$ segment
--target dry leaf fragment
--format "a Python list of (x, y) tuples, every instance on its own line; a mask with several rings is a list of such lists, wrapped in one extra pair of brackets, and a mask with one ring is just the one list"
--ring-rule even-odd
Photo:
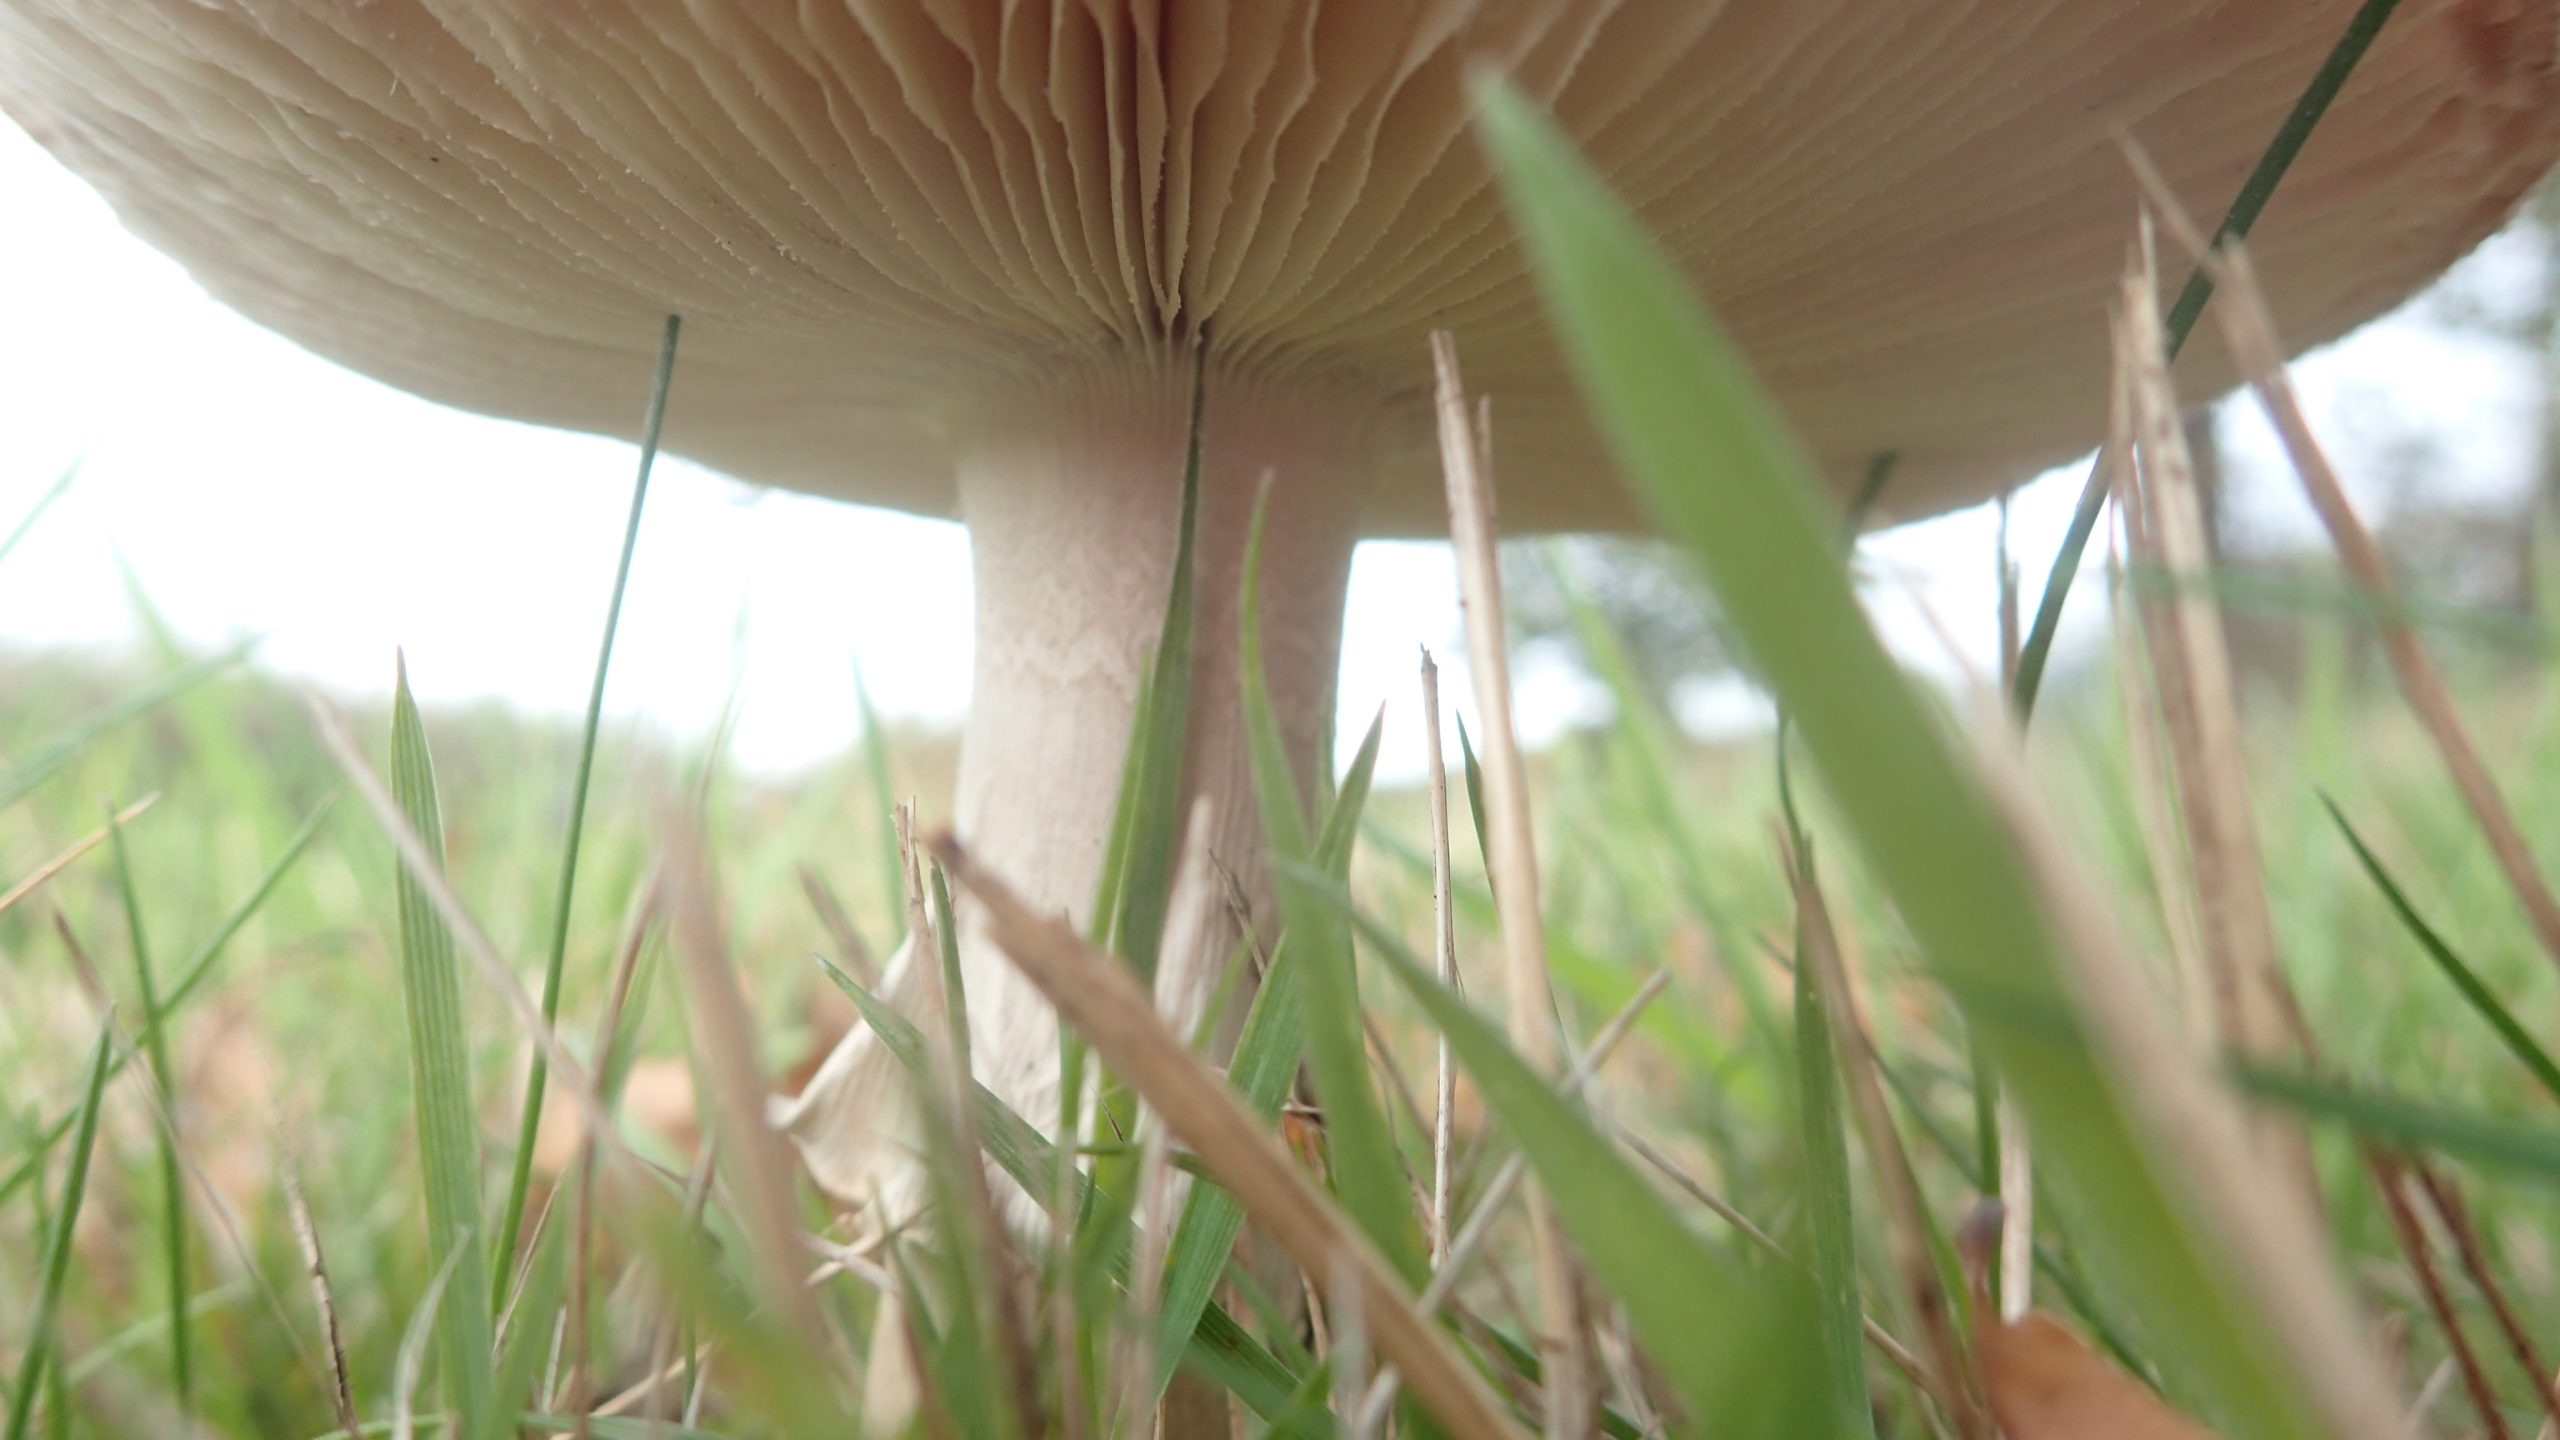
[(1985, 1315), (1976, 1333), (1976, 1349), (1986, 1398), (2005, 1440), (2216, 1440), (2212, 1432), (2174, 1410), (2152, 1392), (2089, 1347), (2061, 1321), (2045, 1312), (2033, 1311), (2015, 1323), (2000, 1323)]

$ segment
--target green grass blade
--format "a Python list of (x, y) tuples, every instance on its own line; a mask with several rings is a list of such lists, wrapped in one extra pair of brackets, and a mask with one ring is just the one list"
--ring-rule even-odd
[(1480, 862), (1484, 866), (1488, 894), (1493, 888), (1489, 859), (1490, 849), (1483, 797), (1485, 788), (1480, 764), (1463, 717), (1456, 716), (1456, 726), (1461, 752), (1465, 792), (1472, 825), (1478, 843)]
[[(681, 324), (680, 316), (669, 314), (665, 320), (662, 342), (646, 410), (634, 483), (584, 717), (561, 862), (556, 885), (540, 1005), (546, 1026), (557, 1018), (585, 818), (610, 666), (662, 429)], [(532, 1051), (505, 1199), (498, 1213), (499, 1239), (493, 1251), (491, 1309), (503, 1307), (505, 1286), (513, 1267), (547, 1083), (547, 1062), (540, 1046)]]
[[(1161, 1398), (1229, 1262), (1242, 1227), (1242, 1211), (1222, 1188), (1206, 1183), (1193, 1184), (1166, 1247), (1164, 1274), (1157, 1307), (1155, 1395)], [(1248, 1012), (1228, 1069), (1228, 1082), (1254, 1113), (1267, 1122), (1275, 1121), (1297, 1077), (1304, 1048), (1304, 1003), (1294, 958), (1285, 942), (1274, 956)], [(1340, 787), (1318, 843), (1317, 864), (1337, 880), (1345, 877), (1373, 776), (1383, 729), (1383, 709), (1367, 732)]]
[(1240, 623), (1240, 671), (1252, 773), (1278, 886), (1286, 944), (1293, 949), (1306, 1001), (1306, 1052), (1324, 1119), (1332, 1178), (1347, 1212), (1373, 1239), (1390, 1265), (1417, 1289), (1427, 1277), (1426, 1255), (1403, 1162), (1372, 1084), (1351, 936), (1341, 917), (1292, 872), (1312, 857), (1298, 789), (1269, 696), (1262, 655), (1258, 574), (1263, 516), (1258, 508), (1248, 542)]
[(2189, 1203), (2181, 1176), (2150, 1147), (2132, 1097), (2118, 1094), (2071, 999), (2054, 923), (2025, 854), (1940, 723), (1877, 641), (1836, 559), (1837, 518), (1822, 501), (1814, 469), (1737, 352), (1618, 201), (1526, 101), (1494, 81), (1483, 85), (1480, 123), (1564, 347), (1621, 472), (1663, 531), (1687, 547), (1721, 602), (1729, 624), (1820, 767), (1836, 807), (1938, 978), (1960, 1004), (2022, 1103), (2051, 1174), (2078, 1207), (2110, 1278), (2186, 1381), (2210, 1400), (2232, 1432), (2285, 1440), (2326, 1435), (2324, 1384), (2294, 1369), (2290, 1344)]
[[(166, 1124), (155, 1129), (163, 1202), (163, 1268), (168, 1297), (172, 1371), (176, 1403), (181, 1414), (188, 1413), (193, 1392), (187, 1254), (186, 1194), (175, 1129), (178, 1112), (174, 1082), (162, 1025), (149, 1024), (141, 1040)], [(106, 806), (106, 824), (145, 1016), (157, 1016), (161, 1011), (135, 875), (122, 824), (112, 803)]]
[[(469, 1054), (453, 940), (433, 902), (402, 865), (397, 875), (401, 965), (411, 1073), (427, 1219), (430, 1263), (451, 1268), (453, 1299), (440, 1307), (436, 1331), (449, 1407), (460, 1417), (465, 1435), (480, 1434), (494, 1410), (494, 1389), (488, 1263), (482, 1216), (479, 1134), (468, 1070)], [(431, 755), (402, 662), (395, 684), (391, 775), (393, 792), (407, 820), (435, 857), (443, 856), (442, 830)]]
[[(1284, 1412), (1300, 1379), (1222, 1307), (1212, 1302), (1203, 1308), (1196, 1328), (1185, 1343), (1185, 1360), (1242, 1399), (1254, 1413), (1269, 1421)], [(974, 1084), (981, 1143), (990, 1159), (1031, 1197), (1047, 1198), (1055, 1182), (1058, 1157), (1046, 1138), (983, 1084)], [(933, 1072), (921, 1031), (847, 973), (821, 956), (814, 959), (827, 978), (856, 1005), (863, 1018), (917, 1084), (930, 1084)], [(1130, 1251), (1126, 1207), (1113, 1207), (1080, 1172), (1073, 1172), (1078, 1214), (1117, 1213), (1118, 1230), (1098, 1241), (1106, 1271), (1117, 1278), (1127, 1275)]]
[(1357, 913), (1346, 894), (1329, 888), (1322, 898), (1335, 913), (1349, 916), (1371, 942), (1372, 952), (1430, 1017), (1475, 1080), (1486, 1106), (1519, 1145), (1592, 1273), (1624, 1311), (1655, 1366), (1687, 1406), (1691, 1425), (1731, 1436), (1845, 1436), (1840, 1415), (1808, 1416), (1802, 1397), (1828, 1391), (1827, 1352), (1812, 1340), (1812, 1297), (1782, 1270), (1749, 1275), (1690, 1229), (1604, 1135), (1519, 1058), (1496, 1030), (1438, 981), (1392, 932)]
[[(871, 787), (875, 837), (880, 857), (878, 877), (882, 885), (883, 913), (894, 934), (905, 909), (904, 881), (894, 812), (898, 801), (895, 791), (888, 734), (870, 694), (863, 671), (856, 664), (853, 674), (857, 709), (863, 728), (863, 751), (868, 779)], [(876, 953), (887, 955), (894, 945), (880, 948)]]
[(40, 1284), (24, 1349), (10, 1397), (4, 1440), (25, 1440), (43, 1375), (56, 1339), (56, 1322), (73, 1255), (73, 1232), (82, 1207), (94, 1149), (102, 1098), (114, 1050), (112, 1016), (102, 1024), (79, 1109), (62, 1195), (53, 1206), (44, 1244)]
[(2436, 1152), (2560, 1182), (2560, 1128), (2545, 1123), (2521, 1124), (2479, 1113), (2434, 1105), (2364, 1087), (2349, 1087), (2318, 1078), (2250, 1066), (2235, 1067), (2234, 1080), (2248, 1095), (2287, 1106), (2314, 1117), (2340, 1123), (2369, 1138), (2398, 1147)]
[[(1157, 1315), (1155, 1394), (1160, 1399), (1183, 1354), (1182, 1341), (1196, 1329), (1229, 1262), (1242, 1228), (1242, 1211), (1222, 1188), (1205, 1181), (1194, 1181), (1167, 1244)], [(1247, 1016), (1228, 1074), (1229, 1083), (1253, 1112), (1266, 1121), (1275, 1121), (1297, 1074), (1303, 1049), (1304, 1007), (1297, 961), (1285, 941), (1273, 958)]]
[(34, 527), (38, 521), (70, 487), (80, 474), (81, 466), (76, 462), (65, 468), (11, 529), (5, 538), (0, 538), (0, 560), (4, 560)]
[[(1873, 1439), (1874, 1429), (1865, 1362), (1864, 1315), (1859, 1286), (1847, 1137), (1841, 1107), (1832, 1022), (1819, 986), (1807, 972), (1800, 942), (1794, 1004), (1798, 1116), (1805, 1169), (1807, 1224), (1821, 1340), (1827, 1351), (1827, 1373), (1841, 1399), (1840, 1427), (1843, 1435)], [(1810, 855), (1799, 848), (1798, 864), (1811, 864)]]
[(1133, 778), (1126, 793), (1131, 805), (1119, 881), (1111, 947), (1152, 983), (1170, 903), (1174, 865), (1182, 837), (1181, 786), (1194, 669), (1195, 593), (1195, 547), (1201, 471), (1201, 446), (1207, 350), (1204, 344), (1195, 360), (1175, 562), (1158, 646), (1148, 670), (1129, 749)]
[[(395, 1353), (393, 1370), (394, 1418), (386, 1431), (402, 1440), (412, 1440), (416, 1427), (409, 1407), (462, 1252), (457, 1250), (448, 1255), (432, 1276), (403, 1330)], [(455, 1432), (444, 1417), (438, 1417), (437, 1434), (449, 1436)]]
[(509, 1418), (532, 1402), (534, 1385), (554, 1341), (570, 1249), (567, 1230), (557, 1223), (544, 1226), (526, 1270), (526, 1277), (506, 1318), (506, 1333), (498, 1355), (495, 1374), (497, 1402), (474, 1440), (502, 1440), (513, 1431)]
[(1335, 790), (1331, 805), (1317, 837), (1314, 857), (1319, 867), (1338, 878), (1347, 878), (1367, 801), (1373, 787), (1375, 769), (1381, 745), (1385, 712), (1382, 705), (1366, 732), (1340, 785)]
[[(260, 909), (289, 870), (318, 835), (334, 803), (325, 802), (306, 819), (244, 901), (231, 912), (180, 973), (180, 981), (167, 992), (156, 1012), (146, 1018), (141, 1033), (146, 1043), (158, 1033), (159, 1026), (204, 984), (229, 943)], [(4, 1203), (23, 1185), (29, 1182), (54, 1145), (70, 1132), (79, 1117), (76, 1106), (45, 1126), (0, 1184), (0, 1203)], [(110, 1076), (122, 1069), (124, 1052), (119, 1051), (110, 1062)]]
[(2560, 1099), (2560, 1066), (2478, 975), (2419, 914), (2407, 896), (2330, 796), (2322, 795), (2322, 804), (2395, 914), (2430, 959), (2476, 1013), (2494, 1029), (2507, 1048), (2553, 1098)]
[[(2398, 4), (2398, 0), (2364, 0), (2239, 190), (2212, 238), (2213, 246), (2246, 238), (2290, 167)], [(2109, 494), (2102, 467), (2093, 465), (2042, 590), (2037, 610), (2022, 647), (2014, 680), (2013, 703), (2021, 718), (2032, 715), (2068, 595)], [(2200, 265), (2189, 274), (2164, 323), (2167, 358), (2175, 360), (2210, 299), (2215, 284)]]
[(128, 721), (148, 712), (240, 663), (257, 644), (253, 639), (173, 672), (76, 721), (58, 735), (33, 747), (16, 765), (0, 775), (0, 812), (9, 809), (66, 765), (98, 737)]

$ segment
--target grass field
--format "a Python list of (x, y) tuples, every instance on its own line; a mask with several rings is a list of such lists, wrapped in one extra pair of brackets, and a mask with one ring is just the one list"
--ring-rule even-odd
[[(2390, 1433), (2531, 1433), (2560, 1312), (2549, 1200), (2560, 1169), (2555, 977), (2468, 797), (2445, 778), (2446, 731), (2410, 719), (2370, 643), (2404, 612), (2331, 602), (2299, 608), (2300, 665), (2223, 703), (2175, 532), (2175, 466), (2143, 446), (2142, 634), (2054, 688), (2023, 759), (1964, 745), (2001, 701), (1918, 691), (1867, 635), (1801, 463), (1721, 337), (1534, 121), (1494, 100), (1490, 132), (1564, 334), (1627, 476), (1702, 573), (1787, 716), (1787, 738), (1696, 748), (1619, 686), (1618, 720), (1533, 758), (1546, 963), (1574, 1055), (1633, 1025), (1574, 1097), (1498, 1038), (1498, 913), (1483, 857), (1519, 841), (1454, 756), (1456, 960), (1476, 1009), (1430, 982), (1433, 838), (1422, 793), (1371, 789), (1352, 756), (1319, 814), (1274, 821), (1286, 930), (1231, 1074), (1270, 1110), (1307, 1060), (1324, 1123), (1293, 1123), (1297, 1160), (1113, 1010), (1110, 965), (1065, 932), (1007, 921), (1005, 948), (1071, 982), (1111, 1117), (1164, 1116), (1171, 1144), (1101, 1144), (1070, 1168), (1021, 1119), (946, 1084), (942, 1035), (913, 1033), (943, 1225), (855, 1243), (800, 1189), (764, 1207), (779, 1148), (711, 1103), (749, 1073), (778, 1084), (854, 1019), (812, 953), (860, 975), (907, 927), (887, 804), (948, 791), (948, 743), (895, 734), (791, 784), (739, 779), (718, 753), (603, 736), (566, 928), (553, 1096), (515, 1208), (518, 1112), (535, 1044), (481, 960), (540, 991), (583, 736), (490, 713), (353, 713), (354, 766), (329, 749), (337, 727), (238, 657), (14, 661), (0, 684), (0, 1395), (7, 1435), (842, 1434), (903, 1333), (926, 1382), (915, 1425), (937, 1436), (1148, 1434), (1165, 1379), (1235, 1399), (1253, 1434), (1526, 1433), (1565, 1369), (1587, 1365), (1610, 1434), (2174, 1436), (2182, 1413), (2235, 1437)], [(2419, 627), (2524, 842), (2560, 854), (2560, 716), (2542, 624)], [(1469, 1268), (1424, 1259), (1435, 1032), (1456, 1052), (1454, 1217), (1469, 1217), (1516, 1154), (1548, 1209), (1501, 1209)], [(1065, 1223), (1031, 1238), (988, 1223), (979, 1149)], [(1570, 1321), (1525, 1313), (1548, 1243), (1531, 1213), (1551, 1214), (1583, 1298)], [(1227, 1258), (1238, 1212), (1297, 1250), (1303, 1295)], [(1000, 911), (987, 879), (946, 849), (913, 903), (939, 917), (946, 881)], [(620, 1139), (580, 1146), (576, 1092), (590, 1071)], [(392, 837), (441, 842), (449, 900)], [(1596, 627), (1585, 659), (1605, 681), (1622, 669)], [(1166, 1225), (1171, 1171), (1203, 1174)], [(1170, 839), (1132, 823), (1130, 854)]]

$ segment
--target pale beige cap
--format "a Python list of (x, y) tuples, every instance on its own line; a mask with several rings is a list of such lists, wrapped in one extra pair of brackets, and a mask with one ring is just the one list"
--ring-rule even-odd
[[(1904, 518), (1972, 499), (2093, 443), (2106, 396), (2106, 303), (2136, 212), (2116, 133), (2137, 137), (2194, 211), (2218, 215), (2356, 6), (2342, 0), (679, 0), (7, 0), (0, 4), (0, 105), (225, 302), (332, 359), (443, 402), (531, 421), (628, 434), (666, 311), (688, 322), (669, 447), (750, 481), (948, 514), (956, 449), (1014, 395), (1103, 367), (1171, 365), (1205, 325), (1227, 369), (1336, 387), (1384, 416), (1372, 531), (1434, 532), (1442, 514), (1426, 415), (1425, 331), (1455, 329), (1472, 384), (1496, 398), (1505, 525), (1514, 529), (1627, 527), (1635, 519), (1586, 432), (1466, 120), (1468, 68), (1489, 62), (1543, 101), (1681, 259), (1830, 469), (1845, 481), (1885, 450), (1903, 457), (1884, 508)], [(2259, 227), (2256, 256), (2291, 344), (2320, 342), (2397, 302), (2502, 222), (2560, 144), (2560, 7), (2547, 0), (2406, 0)], [(2201, 336), (2190, 394), (2223, 381)]]

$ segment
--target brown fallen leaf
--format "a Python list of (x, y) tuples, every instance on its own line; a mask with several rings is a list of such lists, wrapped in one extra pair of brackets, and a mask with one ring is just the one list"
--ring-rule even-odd
[(1984, 1397), (2004, 1440), (2218, 1440), (2214, 1433), (2171, 1408), (2153, 1392), (2090, 1347), (2058, 1317), (2031, 1309), (2014, 1322), (2003, 1319), (1989, 1292), (1990, 1262), (1998, 1247), (2004, 1211), (1998, 1199), (1980, 1201), (1957, 1232), (1956, 1245), (1967, 1278), (1973, 1316), (1974, 1354)]
[(2213, 1433), (2176, 1411), (2092, 1349), (2058, 1319), (2042, 1312), (2031, 1312), (2015, 1323), (2003, 1323), (1987, 1313), (1979, 1317), (1975, 1346), (1987, 1401), (2006, 1440), (2215, 1440)]

